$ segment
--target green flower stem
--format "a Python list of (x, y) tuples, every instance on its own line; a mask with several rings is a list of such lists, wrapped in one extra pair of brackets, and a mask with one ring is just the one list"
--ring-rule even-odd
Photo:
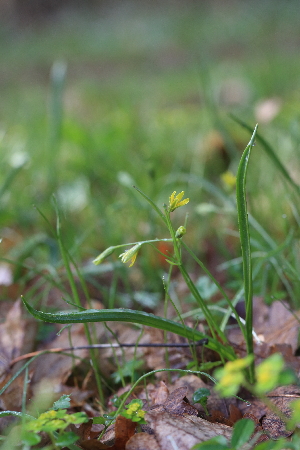
[(184, 247), (192, 257), (203, 270), (211, 280), (217, 287), (220, 292), (224, 297), (228, 304), (231, 309), (232, 312), (241, 330), (245, 338), (245, 327), (242, 323), (238, 314), (233, 304), (229, 298), (224, 290), (219, 283), (215, 278), (189, 247), (182, 241), (182, 244)]
[[(228, 342), (226, 337), (224, 333), (216, 323), (210, 311), (195, 285), (191, 279), (183, 264), (182, 265), (181, 251), (180, 247), (181, 243), (180, 239), (176, 239), (175, 232), (170, 219), (170, 213), (166, 207), (166, 215), (165, 215), (168, 228), (173, 241), (175, 258), (179, 269), (189, 289), (204, 313), (204, 315), (214, 339), (221, 338), (224, 343)], [(222, 354), (220, 354), (223, 360)]]
[(165, 238), (161, 239), (157, 238), (156, 239), (141, 241), (130, 243), (117, 245), (112, 247), (116, 250), (117, 249), (134, 246), (135, 245), (140, 244), (141, 246), (145, 244), (149, 244), (161, 242), (172, 242), (172, 239), (170, 238)]

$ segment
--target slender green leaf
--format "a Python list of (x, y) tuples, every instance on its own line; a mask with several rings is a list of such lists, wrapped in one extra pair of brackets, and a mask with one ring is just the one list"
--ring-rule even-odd
[(136, 186), (133, 186), (145, 199), (152, 207), (157, 213), (164, 222), (165, 223), (166, 223), (166, 219), (163, 213), (162, 212), (152, 200), (142, 191)]
[[(256, 126), (249, 143), (246, 148), (241, 158), (238, 169), (236, 189), (237, 201), (237, 207), (241, 248), (242, 250), (243, 266), (244, 286), (246, 309), (246, 325), (245, 332), (246, 336), (247, 354), (253, 354), (253, 340), (252, 336), (253, 320), (253, 310), (252, 299), (253, 295), (252, 274), (251, 248), (250, 243), (250, 237), (248, 220), (246, 194), (246, 176), (251, 150), (254, 144), (257, 128)], [(249, 369), (250, 381), (254, 382), (254, 366), (253, 363)]]
[(195, 341), (204, 338), (208, 338), (208, 342), (207, 347), (223, 355), (227, 359), (232, 360), (236, 358), (233, 351), (230, 346), (224, 346), (217, 341), (203, 334), (198, 331), (183, 325), (164, 318), (159, 317), (149, 313), (127, 309), (118, 309), (98, 310), (94, 309), (82, 311), (69, 312), (47, 313), (40, 311), (38, 311), (31, 307), (26, 300), (22, 297), (23, 302), (30, 314), (36, 318), (46, 322), (66, 324), (73, 323), (105, 322), (114, 321), (136, 323), (172, 332), (191, 340)]

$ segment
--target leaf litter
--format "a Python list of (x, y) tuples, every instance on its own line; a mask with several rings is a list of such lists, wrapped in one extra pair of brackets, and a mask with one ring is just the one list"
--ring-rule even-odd
[[(140, 430), (136, 430), (136, 424), (121, 416), (106, 431), (100, 441), (98, 437), (103, 427), (91, 423), (73, 427), (80, 438), (78, 444), (82, 449), (143, 450), (173, 450), (177, 448), (188, 450), (195, 444), (219, 435), (230, 439), (234, 423), (242, 417), (250, 417), (256, 424), (256, 432), (263, 433), (259, 441), (290, 436), (293, 431), (287, 431), (281, 419), (256, 398), (247, 397), (247, 393), (242, 397), (250, 403), (243, 402), (235, 398), (220, 399), (214, 391), (211, 383), (194, 375), (186, 375), (179, 378), (174, 371), (168, 379), (164, 373), (156, 374), (157, 381), (135, 391), (131, 398), (141, 398), (144, 402), (147, 425), (142, 425)], [(74, 358), (61, 353), (40, 355), (29, 367), (28, 396), (32, 399), (41, 392), (41, 388), (47, 385), (55, 395), (54, 401), (63, 394), (72, 393), (71, 409), (86, 411), (90, 418), (103, 414), (102, 408), (94, 401), (96, 394), (96, 387), (91, 372), (87, 370), (89, 350), (83, 349), (73, 353)], [(256, 344), (255, 351), (258, 362), (275, 352), (282, 353), (288, 366), (294, 369), (298, 376), (300, 370), (300, 358), (295, 356), (298, 345), (298, 336), (299, 324), (297, 315), (291, 313), (283, 302), (275, 302), (269, 307), (259, 298), (254, 299), (254, 328), (261, 342)], [(2, 387), (24, 362), (11, 363), (17, 358), (36, 349), (36, 340), (37, 324), (31, 319), (25, 319), (19, 300), (12, 304), (6, 315), (5, 321), (0, 326), (0, 382)], [(101, 368), (108, 377), (115, 369), (115, 359), (122, 363), (135, 357), (143, 362), (143, 370), (161, 369), (166, 367), (175, 368), (185, 368), (192, 358), (190, 349), (178, 347), (168, 348), (123, 348), (101, 350)], [(96, 342), (123, 343), (149, 343), (153, 344), (165, 342), (165, 334), (160, 330), (145, 327), (143, 331), (128, 325), (116, 323), (109, 325), (113, 332), (113, 338), (101, 324), (96, 325)], [(39, 350), (88, 345), (81, 323), (64, 330), (57, 336), (55, 332), (49, 342), (41, 343)], [(2, 410), (21, 411), (24, 378), (21, 374), (0, 397), (0, 406)], [(285, 415), (290, 416), (289, 403), (296, 398), (300, 398), (300, 389), (296, 386), (286, 386), (275, 389), (267, 396)], [(192, 395), (198, 388), (208, 388), (211, 393), (207, 400), (208, 417), (200, 404), (192, 405)], [(245, 353), (244, 342), (233, 326), (228, 333), (228, 339), (234, 343), (237, 354), (242, 358)], [(185, 340), (177, 335), (167, 333), (167, 342), (179, 345)], [(2, 433), (11, 421), (7, 418), (0, 418), (0, 428)], [(207, 357), (203, 349), (198, 353), (199, 359)], [(130, 386), (123, 386), (117, 395), (129, 390)], [(115, 409), (109, 401), (107, 405), (111, 410)]]

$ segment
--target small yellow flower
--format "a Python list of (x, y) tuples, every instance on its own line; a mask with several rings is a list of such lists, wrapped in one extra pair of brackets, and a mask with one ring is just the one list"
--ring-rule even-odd
[(142, 410), (138, 410), (136, 414), (137, 416), (138, 417), (143, 419), (146, 413), (146, 411)]
[(221, 178), (224, 184), (227, 188), (232, 189), (235, 187), (236, 183), (236, 176), (230, 171), (225, 171), (221, 176)]
[(130, 262), (129, 268), (130, 267), (134, 265), (132, 264), (134, 264), (139, 250), (142, 245), (143, 244), (139, 243), (134, 246), (120, 255), (118, 256), (120, 257), (122, 262), (125, 263)]
[(136, 413), (140, 408), (140, 405), (138, 403), (135, 403), (131, 404), (128, 408), (127, 413), (130, 414)]
[(183, 206), (189, 202), (189, 198), (182, 200), (182, 198), (184, 195), (184, 191), (183, 191), (177, 195), (176, 196), (176, 191), (174, 191), (169, 198), (169, 204), (168, 209), (170, 213), (181, 206)]

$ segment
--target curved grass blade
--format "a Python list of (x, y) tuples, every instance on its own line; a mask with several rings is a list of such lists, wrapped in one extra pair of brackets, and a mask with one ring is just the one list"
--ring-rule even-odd
[(207, 347), (215, 351), (228, 360), (235, 360), (235, 355), (231, 347), (223, 345), (217, 341), (191, 328), (164, 318), (159, 317), (149, 313), (127, 309), (118, 309), (98, 310), (94, 309), (82, 311), (69, 312), (47, 313), (35, 310), (22, 296), (22, 300), (29, 313), (36, 318), (46, 322), (66, 324), (75, 323), (104, 322), (111, 322), (109, 321), (136, 323), (172, 332), (191, 340), (196, 341), (204, 338), (208, 339)]
[(157, 213), (164, 222), (165, 223), (166, 223), (166, 219), (163, 213), (162, 212), (152, 200), (142, 191), (136, 186), (133, 186), (133, 188), (141, 194), (144, 198), (152, 207)]
[[(246, 308), (246, 326), (245, 330), (247, 351), (248, 355), (253, 354), (253, 340), (252, 336), (253, 320), (253, 305), (252, 301), (253, 294), (252, 271), (251, 249), (250, 242), (250, 237), (248, 220), (246, 194), (246, 176), (250, 154), (254, 143), (257, 130), (257, 124), (250, 140), (250, 141), (242, 155), (238, 168), (236, 188), (238, 220), (239, 225), (240, 241), (242, 251), (243, 267), (244, 288)], [(254, 364), (252, 364), (249, 369), (249, 374), (250, 382), (254, 382)]]

